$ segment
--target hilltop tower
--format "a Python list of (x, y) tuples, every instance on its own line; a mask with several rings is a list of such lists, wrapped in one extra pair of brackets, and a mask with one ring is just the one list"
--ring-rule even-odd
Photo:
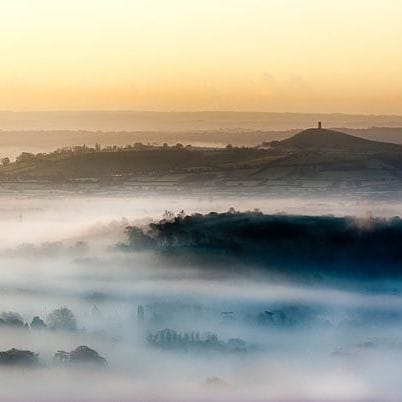
[(318, 129), (321, 129), (322, 127), (322, 122), (320, 121), (318, 121)]

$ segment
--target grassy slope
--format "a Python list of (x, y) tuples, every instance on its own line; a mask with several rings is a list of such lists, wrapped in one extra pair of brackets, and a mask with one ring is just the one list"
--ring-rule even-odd
[(224, 174), (226, 178), (238, 178), (255, 180), (319, 178), (333, 180), (352, 178), (365, 180), (387, 178), (402, 179), (402, 147), (392, 144), (377, 143), (330, 130), (311, 129), (298, 134), (270, 149), (241, 148), (237, 149), (167, 148), (155, 148), (136, 150), (121, 150), (117, 151), (64, 155), (52, 154), (26, 161), (14, 163), (0, 169), (0, 177), (10, 180), (17, 179), (29, 179), (97, 177), (104, 177), (116, 175), (169, 175), (176, 173), (189, 175), (188, 179), (194, 180), (210, 172)]
[(235, 168), (256, 160), (265, 161), (264, 156), (266, 151), (251, 149), (229, 150), (211, 150), (150, 149), (152, 150), (130, 151), (104, 152), (74, 155), (59, 160), (49, 157), (11, 164), (0, 171), (5, 177), (21, 177), (40, 178), (60, 176), (69, 177), (77, 177), (100, 176), (122, 174), (159, 174), (184, 171), (188, 171), (192, 169), (208, 171), (209, 170), (221, 170), (227, 168)]

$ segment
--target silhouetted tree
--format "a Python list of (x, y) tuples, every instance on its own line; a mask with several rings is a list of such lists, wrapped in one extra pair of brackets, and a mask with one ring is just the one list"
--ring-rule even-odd
[(23, 319), (20, 314), (13, 312), (2, 312), (0, 316), (0, 324), (11, 326), (19, 327), (23, 327), (24, 323)]
[(55, 310), (48, 315), (47, 320), (48, 325), (50, 329), (62, 330), (75, 331), (77, 328), (76, 318), (75, 317), (71, 310), (66, 307), (62, 307)]
[(32, 320), (30, 326), (33, 329), (40, 329), (47, 328), (47, 326), (43, 320), (38, 316), (34, 316)]
[(10, 161), (11, 160), (7, 157), (5, 157), (1, 159), (1, 162), (3, 166), (5, 166), (9, 165)]

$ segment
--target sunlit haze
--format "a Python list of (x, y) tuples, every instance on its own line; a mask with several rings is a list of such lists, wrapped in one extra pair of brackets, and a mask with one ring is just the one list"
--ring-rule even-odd
[(0, 3), (1, 26), (0, 33), (0, 49), (2, 56), (0, 75), (0, 110), (153, 110), (170, 111), (189, 110), (281, 111), (402, 114), (402, 24), (402, 2), (395, 0), (205, 0), (199, 1), (177, 0), (5, 0)]

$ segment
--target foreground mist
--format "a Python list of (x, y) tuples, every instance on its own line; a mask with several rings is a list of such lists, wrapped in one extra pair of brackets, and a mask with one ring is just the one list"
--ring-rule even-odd
[[(31, 194), (30, 198), (9, 196), (0, 198), (2, 231), (1, 236), (0, 325), (1, 353), (15, 349), (34, 353), (38, 358), (4, 361), (6, 355), (0, 354), (1, 399), (26, 400), (212, 400), (344, 400), (401, 399), (402, 315), (401, 283), (399, 273), (400, 220), (391, 217), (401, 214), (399, 204), (366, 201), (241, 198), (189, 198), (178, 203), (173, 197), (131, 198), (58, 195), (50, 199), (43, 194)], [(196, 231), (190, 218), (169, 214), (160, 222), (165, 210), (183, 210), (199, 219)], [(363, 248), (350, 250), (340, 259), (344, 239), (353, 239)], [(385, 264), (380, 263), (384, 250), (395, 255)], [(271, 243), (284, 254), (273, 256), (268, 250)], [(260, 209), (247, 215), (228, 210), (233, 206), (240, 211)], [(317, 236), (323, 225), (330, 236)], [(146, 241), (140, 245), (136, 236), (142, 233)], [(314, 249), (321, 246), (318, 260)], [(244, 248), (241, 242), (246, 238), (250, 241)], [(374, 237), (377, 249), (369, 245)], [(277, 214), (286, 210), (290, 215)]]

